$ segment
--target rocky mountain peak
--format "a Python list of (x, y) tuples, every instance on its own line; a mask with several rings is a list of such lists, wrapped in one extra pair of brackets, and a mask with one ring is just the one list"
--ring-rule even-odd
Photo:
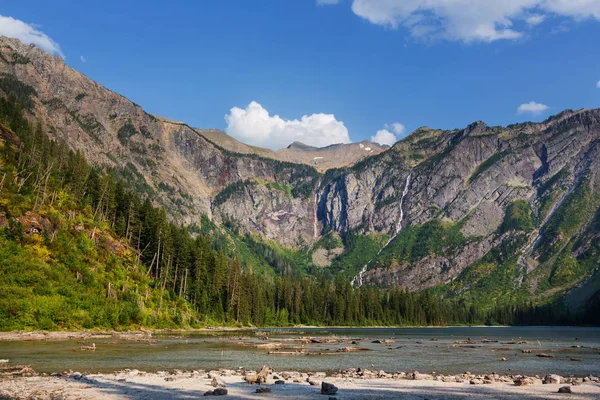
[(476, 121), (465, 128), (464, 133), (465, 135), (469, 136), (475, 136), (488, 133), (489, 132), (489, 128), (487, 124), (486, 124), (482, 121)]
[(316, 147), (310, 146), (298, 141), (294, 141), (294, 142), (290, 144), (287, 148), (287, 149), (301, 151), (313, 151), (318, 148)]

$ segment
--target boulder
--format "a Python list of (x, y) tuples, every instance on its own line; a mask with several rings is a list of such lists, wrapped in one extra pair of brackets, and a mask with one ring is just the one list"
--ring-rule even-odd
[(544, 384), (559, 384), (564, 382), (564, 378), (559, 375), (553, 374), (549, 374), (547, 375), (546, 375), (543, 381)]
[(427, 374), (422, 374), (417, 371), (415, 371), (412, 375), (413, 380), (434, 380), (434, 379), (433, 375)]
[(324, 382), (322, 382), (321, 389), (321, 394), (330, 395), (334, 395), (337, 393), (338, 389), (336, 386), (330, 383)]
[(529, 377), (518, 377), (513, 381), (516, 386), (526, 386), (530, 385), (539, 384), (541, 383), (541, 380), (535, 378)]
[(255, 392), (258, 393), (270, 393), (272, 392), (270, 387), (263, 386), (258, 388), (257, 388)]
[(214, 395), (217, 396), (227, 395), (228, 394), (228, 390), (224, 388), (216, 388), (214, 391)]
[(317, 381), (311, 378), (307, 378), (306, 381), (312, 386), (317, 386), (319, 385), (319, 381)]
[(82, 374), (78, 372), (75, 372), (70, 375), (70, 378), (77, 380), (80, 380), (84, 377), (83, 376)]
[(211, 383), (212, 386), (216, 388), (217, 387), (222, 387), (222, 388), (226, 387), (226, 383), (222, 379), (215, 376), (213, 376)]
[(572, 393), (571, 387), (569, 386), (565, 386), (558, 389), (558, 393)]

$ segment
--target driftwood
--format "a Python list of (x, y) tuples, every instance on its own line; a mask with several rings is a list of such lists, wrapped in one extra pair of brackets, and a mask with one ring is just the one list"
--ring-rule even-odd
[(255, 375), (246, 375), (244, 378), (248, 384), (255, 384), (266, 383), (267, 377), (272, 371), (270, 367), (263, 366), (263, 367), (259, 373)]
[(35, 371), (29, 366), (21, 365), (16, 365), (12, 366), (0, 366), (0, 376), (31, 376), (35, 375)]
[(543, 353), (539, 353), (541, 354), (536, 354), (537, 357), (546, 358), (554, 358), (554, 356), (552, 355), (547, 354)]
[(308, 355), (308, 352), (306, 351), (301, 351), (298, 350), (294, 351), (270, 351), (266, 354), (271, 355), (286, 355), (299, 356)]
[(364, 351), (368, 351), (369, 349), (357, 347), (351, 347), (347, 346), (349, 347), (343, 347), (335, 351), (340, 352), (355, 352)]

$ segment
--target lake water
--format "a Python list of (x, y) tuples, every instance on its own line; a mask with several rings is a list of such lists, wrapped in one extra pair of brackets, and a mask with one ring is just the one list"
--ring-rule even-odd
[[(84, 373), (111, 372), (128, 368), (151, 372), (176, 369), (187, 370), (229, 368), (259, 369), (265, 364), (277, 370), (318, 371), (333, 371), (355, 367), (382, 370), (389, 372), (418, 370), (422, 373), (458, 374), (467, 371), (473, 373), (526, 374), (530, 375), (551, 373), (579, 376), (600, 375), (600, 328), (562, 327), (454, 327), (450, 328), (342, 328), (328, 329), (315, 328), (263, 330), (272, 342), (279, 338), (296, 338), (301, 336), (322, 337), (334, 336), (358, 339), (359, 347), (370, 349), (365, 351), (332, 355), (289, 356), (281, 355), (269, 355), (267, 350), (240, 346), (240, 335), (244, 342), (265, 343), (259, 339), (260, 333), (249, 331), (220, 334), (193, 334), (179, 336), (153, 336), (159, 342), (152, 344), (115, 340), (95, 340), (97, 351), (79, 351), (80, 341), (0, 342), (0, 359), (10, 359), (11, 364), (27, 364), (39, 372), (57, 372), (70, 369)], [(324, 343), (305, 345), (311, 351), (332, 352), (349, 344)], [(373, 340), (386, 338), (395, 340), (389, 344), (374, 344)], [(536, 353), (552, 354), (555, 358), (539, 358)], [(455, 343), (468, 339), (475, 343), (469, 345)], [(532, 349), (534, 353), (524, 354), (521, 349)], [(520, 341), (528, 341), (532, 344), (515, 344)], [(489, 343), (483, 339), (499, 341)], [(499, 361), (503, 356), (507, 362)], [(296, 343), (289, 346), (303, 346)]]

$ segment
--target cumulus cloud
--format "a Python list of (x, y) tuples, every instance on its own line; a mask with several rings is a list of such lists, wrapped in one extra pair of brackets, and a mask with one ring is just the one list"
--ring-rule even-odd
[(371, 136), (371, 141), (375, 143), (377, 143), (381, 145), (387, 145), (391, 146), (397, 142), (397, 138), (395, 134), (386, 129), (380, 129), (382, 130), (378, 130), (374, 136)]
[(404, 134), (405, 130), (405, 126), (403, 124), (396, 122), (395, 123), (388, 125), (386, 125), (386, 129), (390, 129), (391, 128), (394, 132), (396, 134), (400, 136)]
[(268, 111), (257, 102), (253, 101), (245, 108), (233, 107), (225, 117), (228, 133), (235, 138), (248, 144), (275, 149), (279, 149), (287, 146), (293, 142), (298, 141), (308, 145), (320, 147), (338, 143), (349, 143), (350, 139), (348, 131), (343, 122), (337, 120), (333, 114), (326, 114), (322, 113), (302, 116), (299, 120), (286, 120), (277, 115), (271, 116)]
[(531, 26), (540, 24), (551, 16), (554, 23), (560, 24), (566, 18), (576, 21), (591, 19), (600, 20), (600, 0), (505, 0), (501, 1), (485, 0), (353, 0), (352, 9), (354, 13), (372, 23), (395, 29), (399, 27), (405, 27), (413, 37), (432, 39), (440, 38), (465, 42), (490, 42), (503, 39), (513, 40), (523, 37), (523, 28), (527, 25)]
[(548, 109), (547, 105), (531, 101), (532, 102), (522, 104), (518, 107), (517, 112), (518, 114), (529, 113), (533, 114), (534, 115), (538, 115), (542, 113)]
[(22, 42), (28, 44), (34, 44), (45, 51), (64, 57), (59, 45), (46, 34), (38, 30), (32, 25), (10, 17), (0, 15), (0, 35), (18, 39)]
[(394, 123), (385, 125), (384, 129), (378, 130), (374, 136), (371, 136), (371, 141), (378, 144), (383, 145), (387, 145), (391, 146), (397, 142), (399, 138), (403, 136), (405, 132), (405, 126), (400, 123), (396, 122)]

